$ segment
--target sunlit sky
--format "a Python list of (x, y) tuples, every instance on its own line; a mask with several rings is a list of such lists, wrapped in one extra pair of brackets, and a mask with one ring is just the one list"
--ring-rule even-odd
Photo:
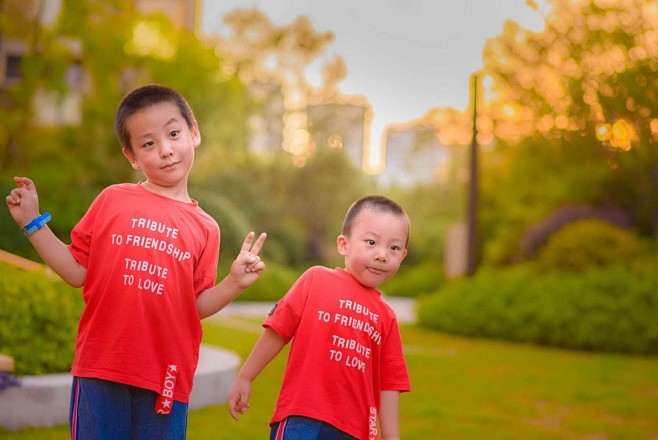
[(227, 12), (239, 8), (255, 7), (262, 11), (277, 25), (289, 24), (300, 15), (308, 16), (317, 32), (332, 31), (336, 38), (308, 72), (309, 83), (318, 84), (320, 65), (338, 55), (342, 56), (348, 69), (347, 77), (338, 87), (344, 95), (364, 95), (374, 108), (370, 139), (377, 145), (387, 124), (402, 123), (421, 117), (431, 108), (452, 107), (462, 110), (466, 109), (469, 99), (468, 82), (469, 75), (482, 67), (482, 52), (486, 39), (501, 34), (504, 20), (511, 19), (529, 29), (540, 30), (543, 26), (542, 18), (525, 4), (524, 0), (247, 0), (204, 0), (203, 29), (208, 33), (227, 33), (221, 19)]

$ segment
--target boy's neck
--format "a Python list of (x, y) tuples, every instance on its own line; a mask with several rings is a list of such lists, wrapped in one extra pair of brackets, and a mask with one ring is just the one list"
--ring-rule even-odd
[(147, 179), (147, 180), (141, 182), (141, 186), (148, 191), (174, 200), (179, 201), (186, 203), (190, 203), (192, 201), (189, 196), (186, 183), (172, 187), (166, 187), (158, 185), (153, 183)]

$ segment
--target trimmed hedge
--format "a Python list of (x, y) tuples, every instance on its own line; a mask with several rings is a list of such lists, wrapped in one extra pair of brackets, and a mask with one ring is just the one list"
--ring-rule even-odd
[(629, 230), (621, 228), (601, 220), (586, 219), (574, 222), (565, 226), (549, 238), (548, 242), (540, 249), (538, 263), (544, 271), (571, 271), (580, 272), (595, 267), (621, 263), (634, 259), (647, 252), (647, 246), (636, 234)]
[(73, 362), (78, 321), (84, 304), (81, 293), (60, 280), (53, 280), (47, 277), (44, 272), (31, 272), (8, 265), (4, 263), (0, 263), (0, 327), (0, 352), (13, 357), (15, 361), (15, 375), (32, 375), (50, 373), (59, 373), (69, 371)]
[(407, 297), (416, 297), (434, 292), (440, 288), (445, 282), (444, 272), (440, 262), (432, 260), (429, 260), (413, 266), (407, 267), (402, 266), (397, 274), (379, 288), (384, 293), (388, 296)]
[(637, 354), (658, 355), (658, 275), (655, 269), (658, 263), (655, 258), (627, 265), (593, 269), (580, 274), (539, 274), (530, 267), (494, 272), (482, 272), (470, 279), (463, 279), (452, 283), (437, 293), (419, 299), (418, 318), (421, 325), (450, 333), (473, 337), (480, 337), (574, 349)]

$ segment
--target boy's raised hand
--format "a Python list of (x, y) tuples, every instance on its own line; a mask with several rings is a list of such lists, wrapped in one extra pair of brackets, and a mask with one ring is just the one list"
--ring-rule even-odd
[(230, 271), (230, 275), (234, 278), (243, 289), (254, 283), (264, 271), (265, 265), (258, 255), (267, 237), (267, 233), (261, 233), (252, 248), (252, 243), (255, 236), (255, 232), (250, 232), (246, 237), (241, 248), (240, 252), (232, 264)]
[(35, 185), (32, 180), (26, 177), (13, 177), (18, 188), (14, 188), (6, 198), (6, 203), (13, 218), (21, 227), (28, 223), (39, 215), (39, 210), (38, 197)]

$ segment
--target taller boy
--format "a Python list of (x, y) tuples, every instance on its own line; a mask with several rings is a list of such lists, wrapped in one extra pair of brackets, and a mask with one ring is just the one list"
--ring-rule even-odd
[(220, 238), (218, 224), (188, 195), (188, 177), (201, 136), (191, 108), (179, 92), (160, 85), (147, 85), (131, 92), (122, 100), (116, 113), (115, 128), (125, 156), (134, 168), (142, 171), (147, 180), (136, 184), (116, 184), (103, 190), (71, 233), (71, 245), (62, 243), (46, 225), (49, 216), (40, 216), (36, 187), (29, 178), (14, 178), (17, 186), (6, 199), (12, 217), (20, 225), (43, 260), (71, 286), (83, 286), (85, 306), (79, 325), (75, 360), (72, 368), (73, 382), (70, 417), (72, 438), (153, 439), (180, 439), (186, 436), (187, 407), (198, 360), (202, 329), (199, 320), (219, 311), (261, 275), (264, 265), (257, 256), (266, 238), (263, 233), (251, 248), (255, 233), (249, 233), (229, 273), (219, 284), (215, 284)]

